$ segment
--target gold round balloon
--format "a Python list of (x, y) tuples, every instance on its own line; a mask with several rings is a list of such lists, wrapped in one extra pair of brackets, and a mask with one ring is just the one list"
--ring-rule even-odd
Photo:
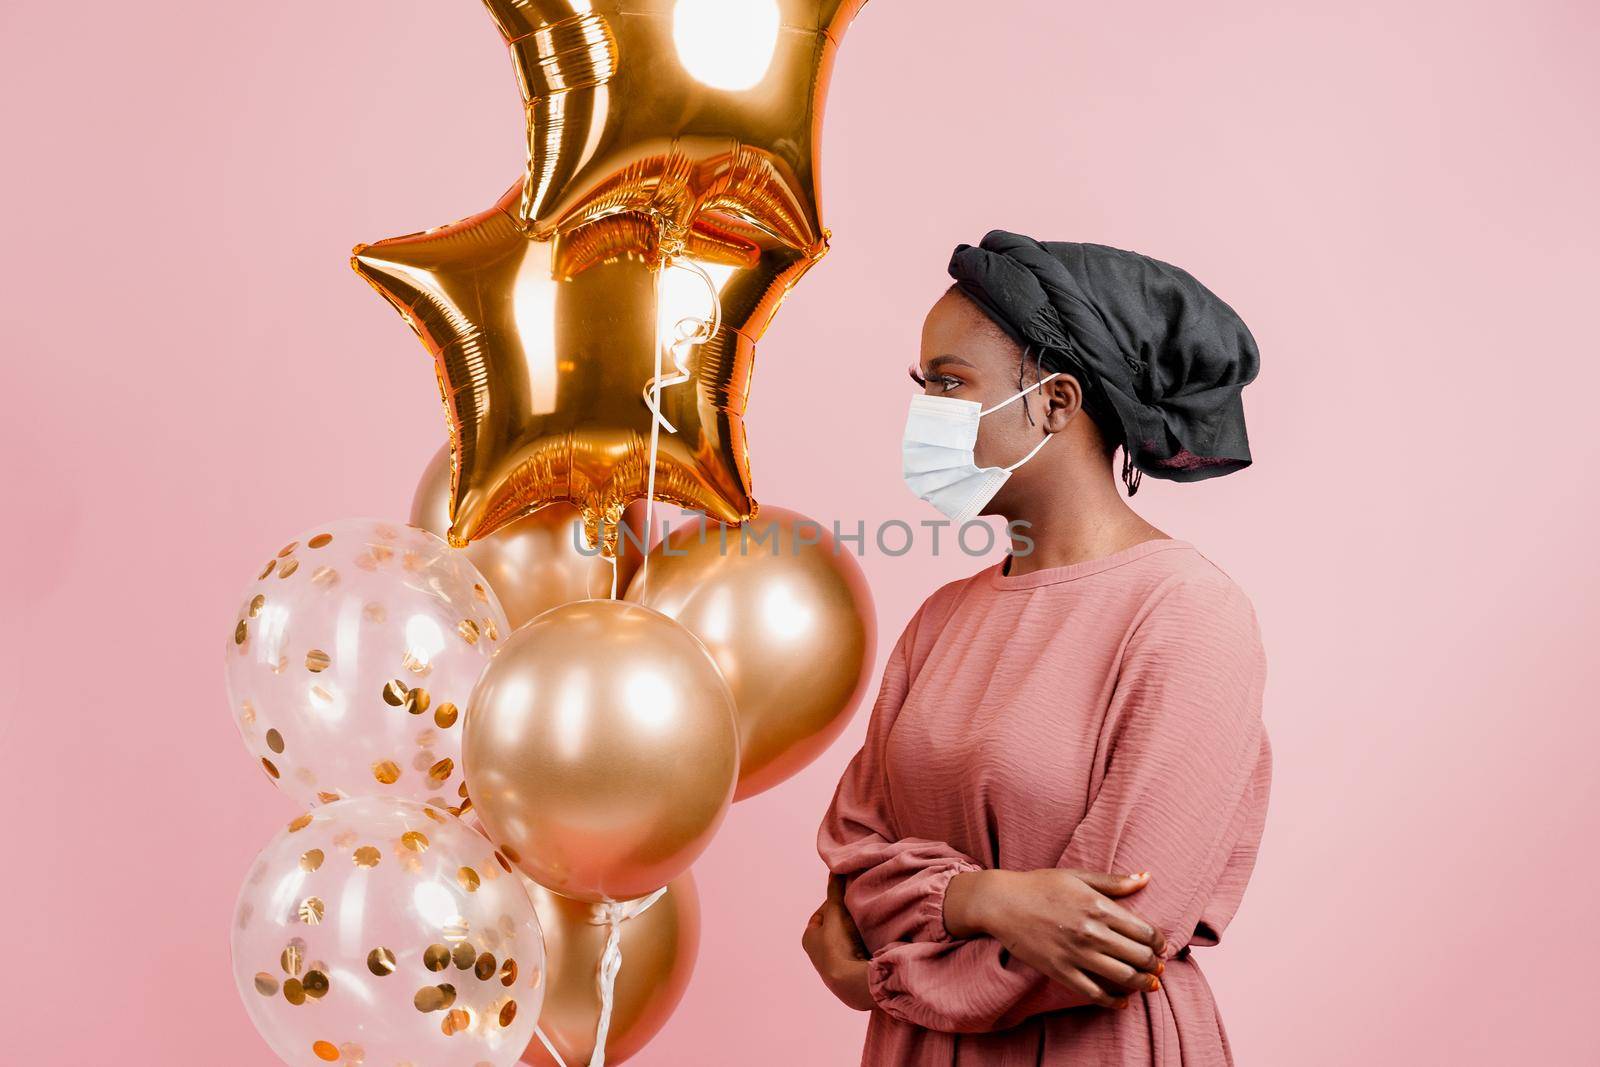
[(671, 616), (700, 638), (716, 660), (735, 698), (741, 737), (740, 778), (734, 800), (743, 800), (789, 778), (819, 755), (843, 731), (866, 686), (875, 651), (876, 623), (871, 593), (862, 570), (850, 552), (836, 543), (830, 530), (800, 514), (768, 504), (741, 528), (694, 522), (679, 527), (651, 552), (643, 574), (635, 574), (625, 597)]
[[(641, 913), (622, 922), (619, 927), (621, 962), (615, 977), (605, 1059), (607, 1065), (621, 1063), (647, 1044), (664, 1026), (684, 994), (693, 971), (700, 938), (701, 917), (698, 891), (690, 870), (670, 882), (665, 893)], [(597, 906), (568, 898), (524, 879), (544, 934), (547, 980), (539, 1026), (569, 1066), (591, 1062), (601, 1007), (595, 980), (609, 930), (604, 922), (596, 923)], [(521, 1059), (531, 1067), (554, 1067), (555, 1062), (536, 1036)]]
[(491, 659), (471, 696), (464, 723), (463, 763), (468, 793), (488, 834), (527, 876), (566, 896), (591, 902), (628, 900), (649, 893), (684, 872), (705, 848), (728, 812), (738, 774), (739, 742), (732, 695), (709, 652), (688, 630), (656, 610), (619, 600), (584, 600), (552, 608), (513, 632)]
[[(571, 504), (553, 503), (468, 544), (463, 550), (497, 595), (513, 630), (543, 611), (574, 600), (611, 597), (612, 565), (597, 551), (584, 552), (578, 547), (585, 544), (581, 512)], [(448, 532), (452, 460), (448, 444), (433, 457), (419, 482), (411, 507), (411, 524), (444, 537)], [(630, 529), (618, 540), (616, 589), (624, 589), (642, 557), (644, 503), (636, 501), (624, 515)]]

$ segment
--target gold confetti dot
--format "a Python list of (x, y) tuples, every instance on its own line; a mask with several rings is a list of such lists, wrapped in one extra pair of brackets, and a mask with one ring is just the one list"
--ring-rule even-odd
[(484, 603), (488, 603), (488, 597), (484, 586), (479, 583), (474, 583), (473, 588), (476, 598)]
[(256, 720), (256, 712), (251, 701), (247, 700), (241, 702), (240, 718), (243, 723), (247, 725), (252, 725)]
[(442, 1032), (447, 1036), (452, 1036), (456, 1033), (466, 1031), (471, 1026), (471, 1013), (464, 1009), (454, 1009), (448, 1012), (441, 1025)]
[(513, 864), (520, 864), (520, 856), (517, 850), (509, 844), (502, 844), (500, 849)]
[(458, 718), (459, 710), (455, 704), (446, 702), (438, 706), (434, 713), (435, 724), (441, 729), (447, 729), (454, 725)]
[(262, 594), (258, 594), (251, 600), (248, 611), (248, 615), (253, 618), (257, 616), (264, 605), (266, 597)]
[(277, 729), (269, 729), (266, 735), (266, 743), (273, 753), (280, 754), (284, 751), (284, 743), (281, 735)]
[(463, 781), (458, 788), (458, 795), (464, 799), (468, 796), (467, 784)]
[(401, 679), (393, 679), (385, 684), (382, 693), (385, 703), (395, 707), (400, 707), (405, 705), (409, 688)]
[(376, 603), (367, 603), (363, 609), (363, 620), (373, 623), (382, 624), (386, 619), (386, 610), (383, 605)]
[(484, 621), (483, 627), (492, 642), (498, 640), (499, 635), (497, 626), (493, 620), (486, 618)]
[(300, 975), (303, 966), (305, 942), (299, 938), (294, 938), (285, 948), (280, 956), (280, 965), (285, 974), (297, 977)]
[(277, 563), (277, 559), (275, 558), (270, 560), (258, 576), (258, 580), (266, 579), (275, 570)]
[(368, 845), (356, 849), (353, 855), (353, 862), (358, 868), (369, 869), (377, 867), (381, 860), (381, 853), (376, 847)]
[(278, 551), (278, 558), (288, 557), (298, 546), (300, 542), (294, 541), (288, 544)]
[(458, 869), (458, 881), (467, 892), (476, 892), (481, 883), (479, 876), (473, 868), (465, 866)]
[(298, 817), (287, 825), (288, 832), (292, 833), (297, 832), (305, 828), (311, 824), (313, 820), (313, 816), (309, 813), (305, 813)]
[(258, 972), (254, 977), (254, 987), (260, 995), (268, 997), (274, 996), (278, 992), (279, 986), (277, 980), (271, 975), (266, 972)]
[(288, 978), (283, 984), (282, 989), (285, 999), (292, 1005), (298, 1006), (304, 1003), (306, 996), (300, 980), (295, 978)]
[(367, 965), (370, 972), (376, 976), (383, 977), (394, 973), (396, 966), (396, 959), (394, 954), (390, 949), (383, 947), (372, 949), (367, 958)]
[(401, 777), (401, 770), (393, 760), (385, 760), (373, 764), (372, 771), (376, 780), (382, 784), (388, 785), (393, 784)]
[(330, 588), (338, 583), (339, 579), (338, 572), (330, 566), (323, 565), (314, 571), (311, 580), (314, 585), (325, 588)]
[(322, 850), (314, 848), (304, 852), (300, 860), (300, 867), (308, 873), (315, 871), (323, 864), (325, 857)]
[(363, 1047), (350, 1042), (340, 1046), (340, 1052), (345, 1062), (352, 1065), (359, 1065), (364, 1063), (365, 1055)]
[(499, 1024), (502, 1028), (510, 1026), (516, 1015), (517, 1009), (517, 1004), (513, 1001), (509, 1001), (502, 1007), (498, 1018)]
[(261, 762), (266, 773), (273, 779), (279, 779), (280, 773), (275, 765), (268, 759), (262, 757)]
[(331, 658), (327, 652), (319, 649), (313, 649), (306, 654), (305, 665), (307, 670), (313, 673), (319, 673), (327, 669), (331, 664)]
[(302, 985), (307, 996), (316, 999), (321, 999), (329, 990), (329, 979), (325, 972), (313, 969), (307, 972), (302, 980)]
[(413, 852), (425, 852), (429, 847), (429, 839), (419, 831), (409, 831), (401, 836), (401, 847)]
[(317, 795), (319, 801), (324, 804), (328, 804), (336, 802), (343, 798), (339, 792), (319, 791)]
[(503, 986), (510, 987), (515, 983), (518, 971), (516, 961), (511, 958), (507, 958), (502, 965), (501, 970), (501, 982)]
[(458, 819), (472, 809), (472, 802), (470, 797), (462, 798), (462, 803), (458, 806), (452, 807), (449, 809)]
[(474, 965), (474, 974), (481, 981), (486, 981), (494, 977), (497, 967), (497, 960), (491, 952), (484, 952), (478, 956)]
[(325, 909), (323, 901), (316, 897), (307, 897), (300, 904), (297, 912), (299, 920), (305, 925), (317, 925), (322, 921)]
[(411, 689), (407, 694), (406, 701), (407, 710), (414, 715), (420, 715), (427, 711), (431, 703), (431, 697), (425, 689), (419, 687)]
[(321, 533), (313, 537), (307, 542), (307, 546), (312, 549), (321, 549), (331, 543), (333, 539), (333, 535), (326, 533)]
[(446, 945), (436, 943), (431, 945), (424, 951), (423, 958), (424, 965), (428, 970), (437, 972), (442, 970), (449, 965), (451, 956), (451, 949)]
[(476, 623), (472, 620), (468, 619), (463, 619), (458, 626), (458, 631), (464, 640), (470, 645), (475, 645), (479, 638), (479, 629)]
[(332, 692), (323, 686), (318, 685), (313, 687), (310, 691), (310, 695), (317, 706), (324, 708), (331, 707), (334, 703), (334, 698)]
[(236, 645), (243, 645), (248, 637), (248, 628), (246, 620), (240, 620), (237, 624), (234, 633), (234, 640)]
[(425, 986), (419, 989), (414, 996), (414, 1005), (419, 1012), (427, 1013), (442, 1010), (454, 1003), (456, 994), (454, 987), (448, 983), (432, 986)]
[(512, 865), (507, 858), (503, 855), (501, 851), (495, 850), (494, 856), (500, 866), (504, 869), (506, 873), (514, 873)]
[(298, 561), (293, 558), (287, 558), (278, 569), (278, 575), (279, 579), (286, 579), (296, 572), (298, 568)]
[(312, 1050), (317, 1057), (325, 1061), (332, 1062), (337, 1061), (340, 1057), (340, 1053), (337, 1047), (324, 1040), (318, 1040), (312, 1044)]
[(441, 783), (450, 777), (454, 770), (454, 763), (451, 758), (447, 757), (433, 764), (429, 769), (428, 776), (432, 781)]
[(425, 676), (431, 672), (432, 668), (430, 663), (417, 657), (414, 653), (407, 651), (402, 659), (402, 667), (412, 673)]
[(457, 968), (461, 970), (469, 970), (474, 967), (477, 957), (477, 953), (471, 945), (463, 941), (455, 945), (452, 954), (452, 960)]
[[(444, 816), (440, 814), (431, 807), (424, 807), (424, 815), (438, 823), (445, 823), (446, 820)], [(429, 802), (434, 804), (434, 801)]]

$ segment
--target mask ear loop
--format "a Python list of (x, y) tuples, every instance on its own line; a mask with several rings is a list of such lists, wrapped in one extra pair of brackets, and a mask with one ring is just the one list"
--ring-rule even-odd
[(1055, 435), (1048, 433), (1034, 446), (1032, 450), (1019, 460), (1003, 469), (1008, 472), (1013, 471), (1033, 457)]

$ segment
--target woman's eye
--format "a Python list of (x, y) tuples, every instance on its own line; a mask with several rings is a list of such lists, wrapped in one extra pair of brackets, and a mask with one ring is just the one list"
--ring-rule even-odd
[(940, 385), (942, 391), (947, 392), (959, 387), (964, 383), (960, 379), (948, 376), (939, 376), (935, 379)]
[(925, 388), (926, 384), (926, 380), (921, 375), (916, 365), (913, 364), (908, 367), (908, 373), (912, 381), (920, 388)]

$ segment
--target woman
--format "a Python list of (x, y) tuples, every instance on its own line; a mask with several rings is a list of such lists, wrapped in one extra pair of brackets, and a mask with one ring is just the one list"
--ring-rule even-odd
[(995, 229), (976, 247), (959, 244), (949, 264), (954, 283), (926, 317), (904, 450), (907, 483), (956, 522), (981, 514), (1008, 518), (1013, 550), (1003, 561), (934, 591), (912, 618), (891, 653), (863, 746), (846, 768), (817, 834), (818, 851), (830, 870), (827, 899), (812, 916), (802, 941), (824, 981), (845, 1003), (870, 1012), (863, 1065), (1231, 1065), (1228, 1037), (1191, 947), (1216, 945), (1240, 903), (1260, 842), (1270, 786), (1271, 750), (1260, 717), (1266, 667), (1253, 606), (1236, 584), (1189, 543), (1172, 538), (1133, 513), (1117, 490), (1110, 461), (1120, 446), (1129, 496), (1143, 473), (1184, 482), (1230, 473), (1251, 463), (1239, 392), (1258, 372), (1251, 334), (1228, 306), (1179, 268), (1099, 245), (1044, 242)]

